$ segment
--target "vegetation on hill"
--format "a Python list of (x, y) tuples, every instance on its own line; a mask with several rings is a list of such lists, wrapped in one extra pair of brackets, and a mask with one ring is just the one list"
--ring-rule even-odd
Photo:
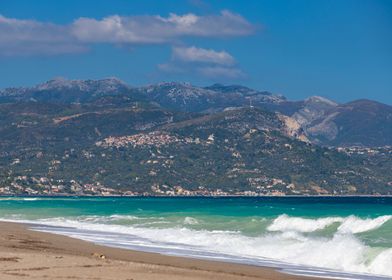
[(326, 194), (391, 194), (391, 150), (337, 150), (316, 146), (304, 140), (301, 127), (291, 126), (295, 121), (287, 122), (287, 118), (279, 114), (255, 108), (238, 108), (211, 114), (199, 114), (167, 110), (152, 105), (148, 102), (134, 101), (118, 96), (100, 96), (92, 102), (81, 104), (34, 102), (5, 103), (0, 105), (0, 194), (97, 194), (218, 195), (235, 194), (239, 195)]

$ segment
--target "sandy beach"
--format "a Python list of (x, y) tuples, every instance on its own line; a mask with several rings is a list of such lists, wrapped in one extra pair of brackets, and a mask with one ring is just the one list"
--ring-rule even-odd
[(257, 267), (252, 266), (174, 257), (151, 253), (147, 253), (101, 246), (75, 239), (58, 235), (32, 231), (28, 229), (28, 225), (0, 222), (0, 279), (4, 280), (13, 279), (104, 279), (144, 280), (157, 279), (163, 280), (168, 279), (174, 280), (179, 279), (223, 279), (227, 280), (236, 279), (249, 280), (253, 279), (278, 280), (313, 279), (309, 278), (287, 275), (269, 268)]

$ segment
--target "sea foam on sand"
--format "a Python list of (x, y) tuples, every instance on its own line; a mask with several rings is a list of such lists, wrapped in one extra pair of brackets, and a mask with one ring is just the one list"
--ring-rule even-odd
[[(384, 275), (388, 280), (392, 275), (392, 249), (370, 247), (362, 242), (355, 234), (377, 230), (391, 220), (392, 216), (386, 215), (371, 219), (362, 219), (355, 216), (341, 217), (329, 217), (314, 219), (298, 217), (291, 217), (284, 214), (272, 220), (264, 232), (257, 236), (247, 236), (238, 231), (220, 230), (192, 229), (179, 225), (168, 228), (157, 228), (134, 224), (130, 225), (113, 224), (113, 220), (138, 219), (137, 217), (123, 215), (64, 218), (53, 218), (37, 220), (35, 229), (62, 234), (105, 245), (176, 255), (196, 257), (279, 267), (290, 273), (309, 275), (314, 275), (352, 279), (377, 279), (376, 275)], [(199, 225), (199, 220), (187, 216), (183, 221), (183, 225)], [(332, 226), (333, 231), (330, 235), (315, 234)], [(364, 275), (354, 275), (360, 272)]]

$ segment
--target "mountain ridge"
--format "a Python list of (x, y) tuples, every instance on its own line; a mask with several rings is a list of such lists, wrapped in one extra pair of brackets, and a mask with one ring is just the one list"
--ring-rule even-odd
[(341, 104), (320, 96), (311, 96), (301, 101), (291, 101), (281, 95), (273, 94), (271, 92), (255, 90), (241, 85), (230, 85), (214, 84), (210, 86), (202, 87), (195, 86), (189, 83), (166, 82), (137, 87), (133, 87), (114, 77), (100, 80), (68, 80), (61, 78), (53, 79), (33, 87), (25, 88), (11, 88), (0, 90), (0, 103), (25, 102), (42, 102), (72, 104), (73, 103), (79, 104), (99, 103), (106, 104), (111, 103), (115, 106), (136, 102), (148, 103), (165, 109), (184, 112), (201, 113), (211, 114), (232, 108), (245, 107), (256, 107), (280, 113), (298, 122), (309, 140), (315, 144), (330, 146), (385, 146), (392, 145), (392, 115), (390, 105), (370, 100), (362, 99)]

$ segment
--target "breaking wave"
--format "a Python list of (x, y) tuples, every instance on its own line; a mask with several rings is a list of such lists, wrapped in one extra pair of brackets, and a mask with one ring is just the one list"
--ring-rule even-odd
[(199, 224), (199, 221), (197, 219), (190, 217), (185, 217), (184, 220), (184, 224), (192, 225)]
[(273, 222), (267, 229), (270, 231), (282, 231), (280, 232), (288, 231), (307, 232), (311, 232), (323, 229), (335, 223), (343, 221), (343, 218), (337, 217), (330, 217), (326, 218), (312, 219), (297, 217), (290, 217), (284, 214), (276, 218)]
[[(355, 273), (360, 273), (392, 277), (392, 248), (371, 247), (362, 241), (357, 234), (378, 229), (385, 225), (392, 217), (388, 215), (365, 219), (354, 216), (342, 217), (330, 217), (314, 219), (298, 217), (291, 217), (284, 214), (270, 221), (268, 227), (255, 236), (248, 236), (239, 231), (203, 229), (193, 229), (186, 226), (197, 224), (201, 225), (197, 219), (192, 217), (186, 217), (174, 226), (165, 228), (145, 227), (147, 218), (123, 215), (99, 216), (89, 216), (70, 218), (53, 218), (36, 220), (35, 224), (47, 226), (36, 226), (37, 230), (47, 231), (66, 235), (106, 245), (133, 249), (153, 251), (169, 254), (203, 257), (219, 256), (223, 259), (235, 261), (240, 257), (245, 262), (262, 265), (270, 261), (277, 261), (283, 264), (293, 264), (305, 267), (315, 267)], [(335, 232), (331, 235), (314, 234), (329, 227)], [(153, 222), (166, 222), (164, 217), (155, 217)], [(121, 224), (122, 220), (132, 221), (136, 224)]]
[(350, 216), (344, 220), (344, 222), (339, 226), (338, 231), (343, 232), (360, 233), (377, 229), (390, 220), (391, 220), (392, 216), (392, 215), (384, 215), (386, 216), (381, 216), (374, 219), (360, 219), (354, 216)]
[(306, 232), (312, 232), (324, 229), (334, 224), (341, 224), (338, 228), (338, 232), (345, 233), (359, 233), (374, 230), (380, 227), (391, 219), (392, 215), (386, 215), (382, 216), (372, 219), (362, 219), (355, 216), (350, 216), (346, 218), (338, 217), (330, 217), (314, 219), (305, 218), (297, 217), (290, 217), (284, 214), (276, 218), (273, 222), (267, 229), (270, 231), (278, 231), (283, 232), (287, 231)]

